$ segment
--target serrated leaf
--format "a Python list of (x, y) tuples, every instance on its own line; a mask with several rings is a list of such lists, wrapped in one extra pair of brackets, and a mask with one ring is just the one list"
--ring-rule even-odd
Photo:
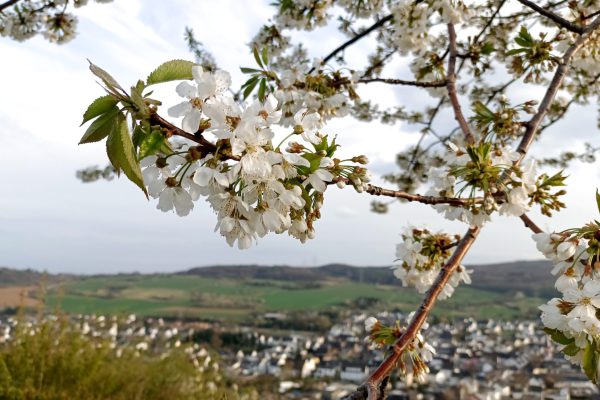
[(120, 114), (119, 109), (114, 105), (108, 111), (101, 115), (95, 120), (92, 122), (80, 140), (79, 144), (83, 144), (97, 142), (107, 137), (111, 132), (112, 127), (116, 120)]
[(587, 376), (593, 383), (597, 383), (597, 376), (598, 362), (597, 364), (598, 357), (595, 346), (595, 341), (587, 345), (584, 351), (582, 359), (582, 367)]
[(114, 90), (119, 89), (123, 92), (124, 91), (115, 79), (107, 72), (101, 68), (97, 66), (88, 60), (89, 64), (90, 71), (99, 78), (101, 79), (108, 89)]
[(243, 98), (246, 99), (252, 92), (258, 83), (260, 81), (257, 79), (255, 79), (251, 81), (244, 90), (243, 94)]
[(136, 125), (133, 131), (132, 140), (135, 149), (138, 149), (141, 144), (148, 134), (148, 132), (140, 125)]
[(556, 329), (544, 328), (544, 331), (551, 336), (551, 339), (555, 342), (564, 345), (568, 345), (574, 342), (575, 338), (567, 338), (564, 334), (564, 333)]
[(493, 52), (495, 51), (495, 47), (493, 43), (487, 42), (481, 47), (480, 51), (482, 55), (489, 55)]
[(253, 68), (241, 67), (240, 68), (241, 72), (246, 74), (251, 73), (258, 73), (262, 72), (261, 70)]
[(139, 147), (139, 153), (138, 157), (140, 161), (141, 160), (148, 156), (156, 154), (160, 149), (162, 144), (165, 140), (164, 136), (160, 132), (155, 130), (145, 137), (141, 143)]
[(162, 64), (149, 75), (146, 82), (148, 86), (154, 84), (177, 80), (189, 80), (193, 79), (192, 69), (196, 64), (190, 61), (184, 60), (172, 60)]
[(473, 108), (476, 113), (488, 119), (488, 120), (492, 120), (495, 118), (495, 114), (485, 105), (480, 101), (476, 101), (474, 104)]
[(96, 117), (104, 114), (117, 105), (118, 101), (117, 99), (110, 95), (105, 95), (107, 96), (100, 97), (95, 100), (89, 105), (87, 109), (83, 115), (83, 120), (81, 124), (82, 125)]
[(531, 43), (529, 41), (522, 39), (524, 38), (518, 37), (516, 39), (515, 37), (515, 42), (522, 47), (528, 48), (531, 47)]
[(125, 118), (118, 118), (115, 123), (107, 140), (107, 153), (110, 161), (117, 170), (122, 170), (126, 176), (144, 192), (148, 198), (148, 196), (138, 159), (137, 159), (132, 141)]
[(574, 343), (571, 343), (562, 349), (562, 351), (564, 354), (572, 357), (577, 355), (578, 354), (580, 350), (578, 346), (573, 342)]
[(258, 99), (262, 102), (264, 102), (266, 97), (266, 79), (264, 78), (262, 79), (261, 79), (259, 88), (258, 93)]
[(510, 56), (522, 53), (525, 53), (529, 50), (522, 48), (518, 48), (520, 49), (514, 49), (510, 50), (506, 53), (509, 57)]
[(253, 47), (253, 54), (256, 61), (259, 66), (264, 69), (264, 67), (261, 60), (258, 52), (258, 48), (256, 47), (257, 46)]

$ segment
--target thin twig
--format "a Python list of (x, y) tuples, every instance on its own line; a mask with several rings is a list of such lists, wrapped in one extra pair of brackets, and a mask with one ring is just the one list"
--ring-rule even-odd
[(403, 199), (412, 202), (417, 202), (430, 205), (443, 204), (447, 204), (458, 207), (462, 207), (483, 202), (483, 198), (463, 198), (445, 197), (425, 196), (417, 194), (413, 194), (402, 191), (387, 189), (372, 185), (369, 185), (365, 191), (367, 193), (376, 196), (384, 196)]
[(597, 11), (588, 15), (582, 18), (585, 20), (593, 18), (599, 15), (600, 15), (600, 10)]
[(453, 23), (448, 23), (449, 47), (449, 55), (447, 78), (447, 88), (451, 104), (454, 111), (455, 118), (464, 134), (467, 143), (472, 144), (476, 141), (463, 114), (458, 97), (456, 86), (456, 64), (457, 52), (456, 33)]
[(569, 69), (569, 63), (574, 55), (584, 44), (589, 37), (591, 33), (600, 27), (600, 17), (597, 17), (590, 25), (585, 28), (584, 33), (577, 38), (577, 39), (567, 50), (560, 61), (560, 63), (539, 107), (538, 111), (526, 125), (526, 131), (517, 150), (520, 154), (520, 158), (515, 162), (515, 166), (519, 164), (525, 156), (537, 133), (540, 125), (557, 93)]
[(411, 81), (399, 79), (383, 78), (363, 78), (357, 82), (361, 83), (382, 82), (383, 83), (395, 85), (401, 85), (419, 87), (427, 88), (436, 87), (443, 87), (447, 84), (446, 80), (426, 81)]
[[(150, 116), (150, 121), (153, 125), (157, 125), (166, 130), (169, 135), (173, 135), (183, 137), (198, 144), (203, 154), (215, 154), (217, 151), (217, 146), (204, 138), (202, 135), (197, 135), (191, 134), (183, 130), (172, 124), (157, 114), (153, 112)], [(226, 159), (239, 160), (239, 157), (220, 153), (219, 156), (222, 159)]]
[(0, 12), (9, 7), (15, 4), (21, 0), (9, 0), (1, 4), (0, 5)]
[(534, 10), (538, 13), (550, 19), (555, 22), (559, 26), (568, 30), (579, 34), (583, 34), (586, 30), (582, 26), (575, 24), (548, 10), (531, 1), (527, 0), (517, 0), (522, 4)]
[[(323, 59), (322, 64), (324, 64), (351, 45), (363, 38), (382, 26), (393, 18), (393, 15), (390, 14), (382, 18), (376, 22), (371, 26), (353, 37), (352, 38), (336, 48)], [(310, 73), (314, 71), (314, 67), (308, 72)]]

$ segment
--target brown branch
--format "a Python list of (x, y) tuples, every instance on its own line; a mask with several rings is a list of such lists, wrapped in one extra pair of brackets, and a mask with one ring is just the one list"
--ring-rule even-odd
[[(217, 151), (217, 146), (204, 138), (201, 134), (191, 134), (183, 130), (172, 124), (154, 112), (150, 116), (150, 123), (159, 126), (168, 132), (169, 135), (180, 136), (198, 144), (199, 149), (204, 155), (209, 154), (215, 154)], [(226, 159), (239, 160), (239, 157), (220, 153), (219, 155), (221, 159)]]
[(517, 0), (522, 4), (534, 10), (538, 13), (550, 19), (555, 22), (559, 26), (568, 30), (582, 35), (585, 31), (585, 29), (579, 25), (575, 24), (548, 10), (531, 1), (527, 0)]
[(531, 220), (527, 214), (521, 214), (520, 219), (524, 222), (525, 226), (535, 233), (543, 233), (543, 230), (536, 224)]
[(1, 4), (0, 5), (0, 12), (9, 7), (15, 4), (21, 0), (9, 0)]
[(447, 88), (451, 104), (454, 111), (455, 118), (464, 134), (467, 143), (472, 144), (476, 141), (463, 114), (458, 97), (456, 86), (456, 64), (457, 52), (456, 33), (453, 23), (448, 23), (449, 47), (449, 54), (450, 54), (448, 63), (447, 84)]
[(585, 20), (593, 18), (599, 15), (600, 15), (600, 10), (597, 11), (588, 15), (583, 18)]
[(520, 154), (520, 158), (515, 162), (515, 166), (519, 164), (525, 156), (535, 137), (538, 131), (539, 127), (558, 91), (569, 69), (569, 63), (576, 52), (585, 44), (591, 33), (600, 27), (600, 17), (594, 20), (590, 25), (586, 27), (583, 34), (579, 36), (575, 42), (569, 47), (563, 56), (552, 80), (536, 113), (531, 120), (526, 123), (526, 131), (517, 150)]
[(384, 78), (364, 78), (357, 81), (360, 83), (364, 83), (379, 82), (396, 85), (402, 85), (427, 88), (430, 87), (443, 87), (447, 84), (446, 80), (426, 81), (411, 81), (398, 79)]
[[(382, 26), (393, 18), (393, 15), (390, 14), (382, 18), (376, 22), (371, 26), (365, 30), (359, 33), (346, 42), (339, 46), (330, 53), (323, 59), (322, 64), (324, 64), (351, 45), (368, 35)], [(308, 72), (310, 73), (314, 71), (314, 67)]]
[[(389, 355), (369, 377), (366, 383), (360, 387), (353, 393), (343, 399), (346, 400), (355, 400), (362, 399), (377, 400), (381, 384), (396, 366), (397, 363), (406, 348), (412, 341), (422, 327), (438, 297), (452, 275), (458, 267), (476, 239), (480, 231), (480, 227), (471, 227), (462, 238), (453, 254), (448, 261), (442, 268), (438, 276), (427, 293), (421, 305), (401, 337), (397, 339), (393, 347), (393, 353)], [(368, 397), (365, 397), (365, 388), (368, 392)]]
[(483, 198), (468, 198), (468, 199), (449, 197), (445, 197), (425, 196), (417, 194), (413, 194), (402, 191), (387, 189), (372, 185), (369, 185), (365, 191), (367, 193), (376, 196), (384, 196), (403, 199), (412, 202), (417, 202), (430, 205), (443, 204), (447, 204), (458, 207), (462, 207), (483, 202)]

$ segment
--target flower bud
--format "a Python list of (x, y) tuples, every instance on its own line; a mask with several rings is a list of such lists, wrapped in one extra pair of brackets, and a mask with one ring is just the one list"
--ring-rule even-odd
[(354, 162), (365, 165), (366, 164), (369, 162), (368, 157), (364, 155), (359, 155), (361, 156), (356, 156), (351, 159), (352, 162)]
[(156, 161), (156, 166), (161, 169), (166, 167), (168, 164), (166, 158), (162, 157), (158, 157)]
[(336, 182), (337, 187), (341, 189), (345, 188), (346, 184), (346, 182), (342, 180), (340, 180)]

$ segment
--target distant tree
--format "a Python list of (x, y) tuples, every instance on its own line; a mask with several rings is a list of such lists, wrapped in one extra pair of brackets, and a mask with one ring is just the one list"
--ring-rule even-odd
[[(444, 219), (464, 221), (469, 227), (462, 236), (413, 227), (407, 228), (397, 249), (396, 277), (425, 295), (421, 306), (404, 322), (389, 327), (371, 317), (365, 323), (372, 343), (389, 349), (386, 359), (348, 399), (383, 399), (390, 374), (397, 369), (422, 378), (435, 351), (422, 336), (428, 316), (437, 299), (450, 297), (460, 282), (470, 283), (469, 271), (460, 264), (493, 213), (517, 217), (532, 231), (538, 247), (553, 263), (561, 296), (541, 307), (543, 325), (568, 359), (580, 365), (591, 381), (597, 382), (600, 347), (600, 278), (600, 223), (596, 219), (583, 227), (552, 233), (544, 233), (525, 213), (536, 206), (548, 217), (565, 207), (560, 199), (565, 193), (565, 172), (544, 173), (544, 165), (568, 167), (570, 160), (594, 161), (597, 148), (589, 144), (582, 154), (568, 153), (537, 161), (527, 155), (533, 143), (552, 125), (564, 117), (573, 104), (587, 104), (598, 96), (600, 85), (600, 1), (455, 0), (275, 0), (276, 14), (249, 44), (257, 65), (240, 69), (249, 77), (238, 92), (231, 90), (231, 79), (188, 30), (185, 36), (198, 61), (169, 60), (127, 90), (105, 71), (92, 63), (91, 71), (101, 80), (107, 94), (95, 100), (84, 113), (83, 123), (91, 122), (80, 143), (106, 142), (107, 154), (114, 170), (125, 175), (148, 196), (158, 199), (158, 209), (186, 216), (201, 197), (207, 200), (217, 215), (219, 232), (229, 244), (245, 248), (268, 233), (287, 233), (303, 242), (315, 237), (315, 222), (320, 218), (326, 190), (333, 185), (371, 195), (418, 202), (434, 207)], [(365, 155), (338, 155), (337, 139), (326, 134), (329, 119), (347, 117), (393, 124), (401, 121), (422, 128), (418, 144), (398, 154), (399, 172), (384, 177), (394, 188), (372, 186)], [(310, 30), (334, 22), (348, 39), (321, 59), (310, 61), (303, 46), (292, 41), (291, 30)], [(363, 85), (402, 86), (409, 94), (406, 103), (390, 107), (359, 98)], [(152, 97), (152, 85), (178, 80), (177, 92), (184, 100), (166, 110), (169, 116), (182, 119), (180, 126), (165, 120), (162, 103)], [(370, 35), (375, 35), (378, 43), (360, 64), (348, 65), (345, 50)], [(544, 97), (516, 103), (507, 95), (513, 85), (544, 88)], [(410, 76), (389, 77), (384, 74), (386, 64), (400, 58), (410, 65)], [(414, 110), (409, 106), (418, 88), (434, 100), (431, 106)], [(374, 202), (373, 210), (385, 213), (390, 203)], [(289, 134), (275, 141), (275, 126)], [(372, 134), (374, 145), (385, 146)], [(449, 125), (447, 115), (452, 115), (456, 122)], [(425, 195), (414, 193), (423, 186)]]

